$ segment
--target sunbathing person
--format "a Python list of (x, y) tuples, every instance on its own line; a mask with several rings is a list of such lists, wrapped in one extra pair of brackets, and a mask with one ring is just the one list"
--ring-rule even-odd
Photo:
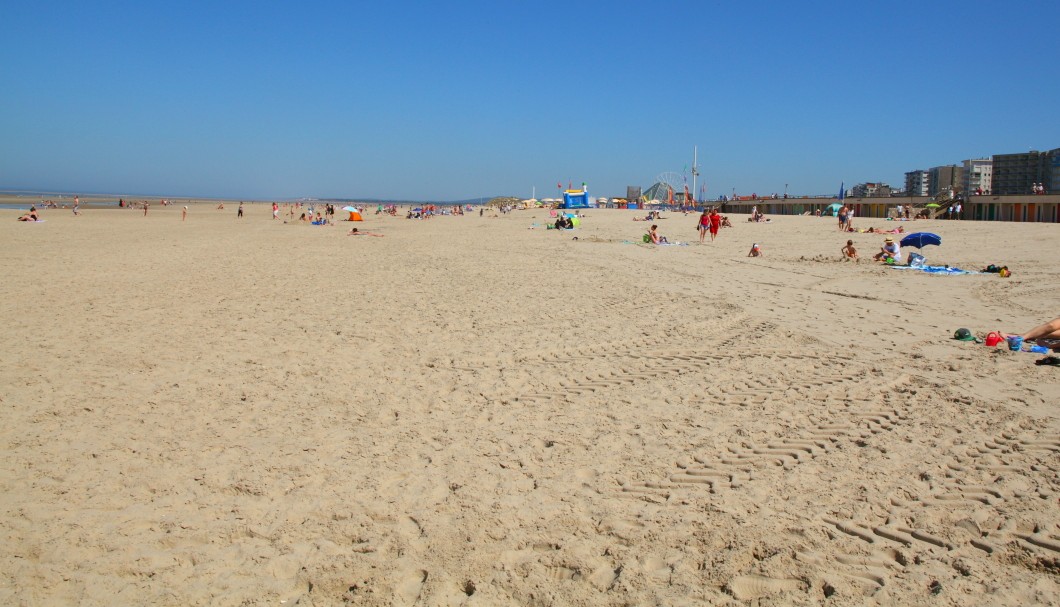
[(18, 221), (35, 222), (40, 221), (35, 208), (31, 208), (31, 210), (22, 216), (17, 218)]
[(652, 244), (669, 244), (666, 237), (660, 236), (657, 232), (657, 225), (653, 224), (647, 233), (649, 237)]
[(1056, 352), (1060, 352), (1060, 316), (1058, 318), (1034, 328), (1021, 335), (1024, 342), (1033, 342), (1040, 346), (1046, 347)]
[(348, 235), (353, 236), (359, 236), (363, 235), (381, 237), (385, 235), (381, 234), (368, 232), (362, 232), (358, 230), (360, 229), (356, 228), (352, 228)]

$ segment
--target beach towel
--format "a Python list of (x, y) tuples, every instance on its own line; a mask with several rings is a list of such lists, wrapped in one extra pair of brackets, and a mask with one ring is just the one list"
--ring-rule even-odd
[(967, 271), (962, 269), (945, 266), (923, 266), (919, 267), (903, 266), (896, 266), (889, 266), (890, 268), (901, 270), (914, 270), (933, 274), (954, 275), (979, 274), (980, 272)]

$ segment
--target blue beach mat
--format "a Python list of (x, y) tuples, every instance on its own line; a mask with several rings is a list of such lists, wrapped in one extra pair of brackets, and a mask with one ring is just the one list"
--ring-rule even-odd
[(933, 274), (954, 275), (979, 274), (980, 272), (962, 270), (962, 269), (946, 266), (924, 266), (920, 267), (904, 266), (888, 266), (893, 269), (904, 270), (914, 270)]

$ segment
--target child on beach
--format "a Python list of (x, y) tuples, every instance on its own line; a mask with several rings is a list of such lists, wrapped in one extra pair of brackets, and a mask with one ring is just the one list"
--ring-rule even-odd
[(842, 248), (841, 251), (845, 259), (852, 259), (856, 262), (859, 262), (858, 254), (853, 244), (852, 240), (848, 240), (845, 247)]
[(759, 257), (763, 256), (761, 248), (757, 243), (753, 243), (751, 248), (748, 254), (748, 257)]

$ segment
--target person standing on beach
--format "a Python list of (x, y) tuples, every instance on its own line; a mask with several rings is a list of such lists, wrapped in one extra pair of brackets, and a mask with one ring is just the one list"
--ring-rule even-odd
[(848, 207), (844, 204), (839, 210), (837, 215), (838, 217), (838, 231), (846, 231), (846, 223), (847, 219)]
[(188, 210), (188, 206), (184, 205), (182, 211), (182, 222), (186, 220), (186, 218)]
[(708, 209), (706, 207), (699, 218), (698, 226), (699, 234), (699, 240), (700, 244), (704, 244), (706, 234), (710, 226), (710, 219)]
[(237, 218), (242, 218), (244, 214), (244, 205), (242, 201), (241, 201), (238, 208), (237, 213)]
[(149, 203), (145, 200), (143, 203), (143, 208), (145, 218), (146, 216), (148, 211)]
[(273, 201), (272, 206), (272, 211), (274, 221), (279, 219), (279, 207), (277, 203)]

